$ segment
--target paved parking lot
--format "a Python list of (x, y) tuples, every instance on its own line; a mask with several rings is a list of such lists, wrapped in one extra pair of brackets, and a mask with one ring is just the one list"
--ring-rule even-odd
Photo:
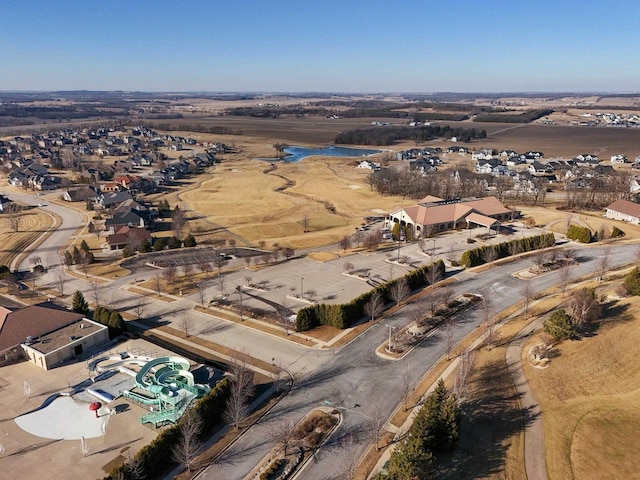
[[(409, 271), (431, 263), (436, 259), (459, 258), (465, 250), (485, 244), (493, 244), (511, 240), (522, 236), (522, 230), (518, 226), (512, 228), (508, 234), (502, 234), (468, 245), (467, 239), (485, 233), (487, 229), (480, 229), (447, 233), (424, 241), (424, 248), (428, 253), (421, 252), (418, 242), (398, 245), (389, 241), (387, 248), (382, 251), (360, 253), (340, 256), (334, 251), (335, 259), (324, 262), (318, 262), (307, 257), (294, 259), (254, 271), (243, 268), (235, 272), (224, 275), (224, 293), (232, 301), (239, 301), (239, 296), (236, 292), (236, 287), (251, 284), (258, 285), (264, 290), (244, 289), (248, 293), (243, 296), (243, 302), (251, 307), (275, 312), (275, 305), (285, 305), (295, 312), (309, 303), (290, 297), (290, 295), (299, 295), (302, 289), (306, 298), (325, 303), (344, 303), (369, 290), (376, 284), (406, 275)], [(215, 278), (207, 282), (206, 296), (210, 299), (220, 298), (223, 292)], [(367, 274), (370, 281), (350, 275), (345, 275), (345, 262), (352, 263), (356, 272)], [(524, 230), (524, 235), (529, 236), (539, 234), (543, 230), (534, 228)], [(241, 259), (231, 260), (230, 264), (241, 267), (246, 264)], [(406, 264), (398, 264), (396, 259), (405, 257)], [(435, 245), (435, 257), (430, 255)]]

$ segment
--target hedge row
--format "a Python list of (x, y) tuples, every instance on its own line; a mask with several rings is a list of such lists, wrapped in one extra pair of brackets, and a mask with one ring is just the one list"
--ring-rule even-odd
[(503, 258), (515, 253), (522, 253), (539, 249), (550, 247), (555, 244), (555, 238), (553, 232), (540, 235), (513, 240), (495, 245), (487, 245), (468, 250), (463, 253), (460, 262), (461, 266), (470, 267), (477, 266), (486, 263), (486, 259), (491, 257), (486, 253), (493, 249), (495, 259)]
[[(171, 467), (176, 464), (171, 454), (180, 437), (180, 431), (181, 419), (178, 424), (164, 429), (153, 441), (141, 449), (135, 456), (135, 460), (140, 462), (144, 471), (144, 478), (159, 478)], [(201, 398), (191, 407), (203, 422), (203, 427), (201, 431), (201, 439), (205, 438), (222, 420), (227, 400), (230, 393), (230, 386), (227, 379), (223, 379), (206, 395)], [(104, 480), (114, 480), (123, 477), (128, 480), (130, 477), (125, 465), (114, 468)]]
[[(399, 279), (395, 279), (378, 286), (345, 304), (316, 304), (300, 309), (297, 315), (296, 326), (297, 331), (305, 331), (320, 325), (329, 325), (341, 329), (349, 327), (365, 315), (364, 306), (375, 292), (380, 293), (385, 304), (392, 301), (391, 290)], [(438, 270), (436, 278), (443, 278), (445, 270), (444, 263), (440, 260), (432, 264), (423, 266), (409, 273), (403, 277), (407, 282), (409, 289), (413, 291), (428, 285), (427, 273), (432, 267)]]
[(581, 227), (577, 225), (570, 225), (570, 226), (567, 232), (567, 237), (572, 240), (578, 241), (582, 243), (590, 243), (592, 239), (592, 233), (590, 229), (586, 227)]

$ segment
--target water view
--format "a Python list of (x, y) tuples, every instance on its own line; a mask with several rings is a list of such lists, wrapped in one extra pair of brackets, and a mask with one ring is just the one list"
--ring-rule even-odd
[[(330, 146), (322, 148), (311, 148), (296, 146), (291, 146), (284, 149), (284, 152), (287, 154), (282, 160), (287, 163), (298, 162), (307, 157), (312, 156), (352, 157), (356, 157), (367, 156), (382, 152), (382, 150), (372, 149), (362, 149), (338, 146)], [(274, 161), (276, 159), (270, 158), (264, 158), (260, 160)]]

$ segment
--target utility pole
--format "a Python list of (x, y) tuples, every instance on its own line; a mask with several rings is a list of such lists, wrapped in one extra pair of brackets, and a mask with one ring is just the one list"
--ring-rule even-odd
[(389, 330), (388, 346), (387, 350), (390, 354), (391, 353), (391, 349), (392, 331), (396, 328), (393, 326), (389, 325), (385, 325)]

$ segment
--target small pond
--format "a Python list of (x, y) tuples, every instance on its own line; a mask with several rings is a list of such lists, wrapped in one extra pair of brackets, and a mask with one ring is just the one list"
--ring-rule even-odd
[[(363, 149), (338, 146), (329, 146), (322, 148), (311, 148), (296, 146), (291, 146), (284, 149), (284, 150), (287, 155), (282, 160), (289, 163), (294, 162), (298, 162), (303, 159), (310, 156), (353, 157), (364, 157), (382, 152), (382, 150), (372, 149)], [(262, 158), (259, 160), (274, 161), (277, 159), (271, 158)]]

